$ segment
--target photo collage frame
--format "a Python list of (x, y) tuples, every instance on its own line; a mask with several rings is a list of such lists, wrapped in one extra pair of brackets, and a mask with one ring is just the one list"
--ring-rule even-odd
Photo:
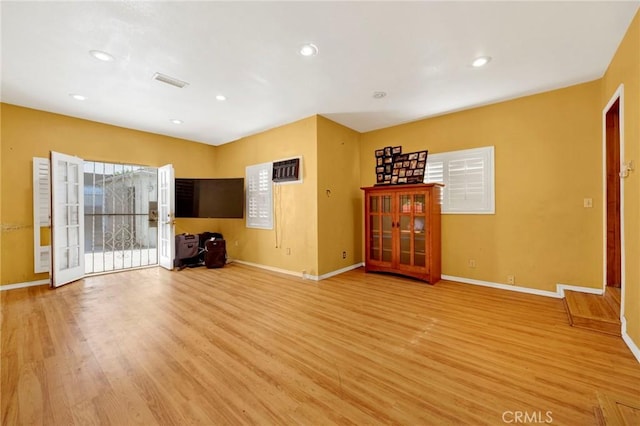
[(421, 183), (424, 181), (424, 175), (428, 152), (427, 150), (408, 153), (402, 153), (402, 146), (386, 147), (375, 151), (376, 163), (376, 185), (410, 184)]

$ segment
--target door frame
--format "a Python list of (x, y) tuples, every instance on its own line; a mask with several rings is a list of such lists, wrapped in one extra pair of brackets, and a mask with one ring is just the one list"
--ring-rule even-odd
[[(602, 289), (604, 294), (607, 287), (607, 188), (607, 131), (606, 126), (607, 114), (617, 100), (619, 103), (619, 160), (622, 165), (624, 158), (624, 85), (620, 84), (609, 100), (602, 112), (602, 149), (603, 181), (603, 274)], [(620, 178), (620, 215), (619, 219), (620, 223), (620, 259), (621, 295), (620, 318), (624, 322), (625, 289), (626, 285), (625, 226), (624, 220), (625, 202), (624, 179)]]

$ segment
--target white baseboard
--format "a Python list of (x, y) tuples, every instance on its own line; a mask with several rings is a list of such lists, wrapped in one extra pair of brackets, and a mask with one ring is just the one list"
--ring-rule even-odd
[(302, 271), (298, 272), (265, 265), (234, 259), (233, 262), (239, 263), (275, 272), (299, 277), (303, 279), (306, 279), (314, 281), (318, 281), (355, 269), (364, 265), (363, 263), (354, 264), (344, 268), (321, 275), (322, 276), (308, 274)]
[(13, 284), (3, 285), (0, 286), (0, 291), (10, 290), (35, 286), (45, 285), (45, 284), (49, 286), (50, 282), (47, 278), (46, 280), (40, 280)]
[(237, 263), (246, 265), (275, 272), (299, 277), (304, 278), (302, 272), (297, 272), (274, 267), (236, 259), (233, 259), (230, 263)]
[(621, 335), (624, 341), (627, 345), (636, 359), (640, 364), (640, 349), (627, 333), (626, 318), (622, 316), (621, 321)]
[(538, 295), (547, 297), (560, 298), (560, 293), (524, 287), (505, 284), (497, 283), (454, 276), (442, 275), (441, 279), (476, 285), (523, 293)]
[(567, 290), (572, 291), (586, 293), (590, 294), (603, 295), (605, 290), (601, 289), (591, 288), (571, 285), (563, 284), (556, 284), (557, 292), (563, 299), (565, 296), (564, 292)]
[(320, 281), (321, 280), (329, 278), (349, 271), (364, 266), (364, 263), (360, 263), (354, 264), (341, 269), (324, 274), (318, 277)]
[(556, 298), (564, 298), (565, 296), (564, 292), (568, 290), (585, 293), (601, 295), (604, 293), (604, 289), (600, 289), (564, 284), (556, 284), (556, 292), (549, 291), (505, 284), (472, 279), (461, 277), (442, 275), (442, 279), (476, 285), (524, 293)]

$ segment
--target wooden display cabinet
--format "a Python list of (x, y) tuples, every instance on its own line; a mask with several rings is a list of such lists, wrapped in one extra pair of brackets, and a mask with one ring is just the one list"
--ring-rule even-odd
[(365, 271), (370, 272), (376, 271), (395, 273), (416, 278), (434, 284), (441, 279), (441, 193), (443, 184), (412, 184), (410, 185), (388, 185), (362, 188), (365, 192)]

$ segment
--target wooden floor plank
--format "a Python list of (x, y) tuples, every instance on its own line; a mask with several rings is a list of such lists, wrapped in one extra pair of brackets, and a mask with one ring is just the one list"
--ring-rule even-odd
[(608, 393), (598, 392), (598, 397), (604, 425), (609, 426), (635, 426), (640, 424), (640, 401), (626, 397), (628, 396), (612, 393)]
[(640, 366), (620, 338), (569, 327), (561, 300), (443, 281), (433, 286), (409, 279), (355, 270), (318, 282), (233, 264), (220, 269), (189, 268), (179, 272), (151, 269), (91, 277), (55, 290), (39, 287), (2, 292), (1, 411), (2, 424), (140, 424), (148, 425), (219, 424), (503, 424), (515, 412), (536, 416), (552, 416), (553, 424), (580, 425), (597, 424), (598, 392), (622, 394), (630, 401), (640, 401)]

